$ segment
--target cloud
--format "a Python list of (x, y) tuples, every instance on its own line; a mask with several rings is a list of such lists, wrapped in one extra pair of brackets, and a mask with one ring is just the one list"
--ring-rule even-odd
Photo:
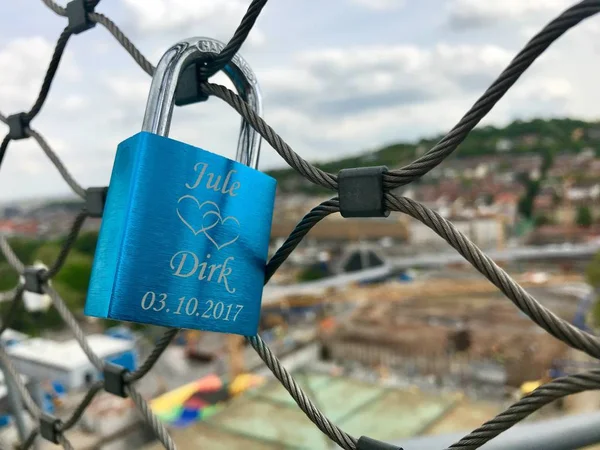
[[(226, 42), (233, 34), (247, 10), (249, 3), (243, 0), (222, 0), (218, 1), (210, 0), (147, 0), (143, 2), (136, 0), (123, 0), (137, 30), (145, 35), (165, 34), (176, 33), (181, 36), (191, 33), (196, 33), (199, 28), (204, 36), (214, 36), (218, 39)], [(248, 44), (256, 46), (265, 43), (265, 36), (256, 25), (248, 36)]]
[[(9, 114), (19, 109), (25, 109), (30, 107), (37, 96), (53, 52), (56, 43), (39, 36), (17, 38), (7, 42), (0, 50), (0, 110), (5, 114)], [(60, 65), (59, 76), (74, 82), (80, 78), (81, 72), (75, 63), (72, 53), (67, 48)]]
[(460, 29), (478, 28), (507, 21), (512, 22), (516, 21), (521, 22), (531, 21), (538, 22), (552, 18), (573, 3), (567, 0), (453, 0), (448, 7), (449, 12), (448, 22), (453, 28)]
[(62, 102), (60, 106), (64, 111), (73, 112), (79, 111), (83, 110), (89, 106), (88, 100), (84, 97), (80, 95), (76, 94), (71, 94), (66, 96)]
[(379, 11), (388, 11), (393, 9), (397, 9), (401, 8), (405, 6), (405, 0), (350, 0), (351, 2), (362, 6), (368, 9)]
[(388, 46), (366, 46), (319, 50), (300, 54), (290, 67), (261, 72), (257, 75), (263, 86), (267, 101), (313, 115), (345, 117), (361, 112), (429, 101), (433, 99), (486, 88), (510, 59), (511, 54), (502, 48), (489, 45), (480, 46), (440, 44), (432, 49), (410, 45)]
[[(362, 6), (348, 7), (361, 0), (339, 0), (347, 6), (345, 21), (331, 16), (315, 21), (303, 2), (283, 0), (267, 7), (257, 25), (264, 25), (268, 38), (260, 51), (241, 50), (252, 64), (264, 95), (264, 119), (301, 155), (311, 161), (339, 158), (390, 143), (436, 135), (451, 128), (507, 65), (523, 43), (519, 30), (538, 31), (540, 25), (560, 12), (560, 2), (456, 0), (446, 17), (441, 9), (436, 23), (448, 23), (450, 16), (487, 21), (477, 34), (449, 32), (448, 27), (422, 31), (422, 8), (413, 2), (363, 0)], [(83, 187), (107, 185), (117, 144), (140, 130), (151, 79), (141, 71), (106, 32), (98, 32), (97, 40), (77, 36), (70, 41), (48, 99), (34, 126), (48, 141)], [(540, 57), (492, 111), (483, 123), (503, 124), (512, 119), (556, 115), (597, 119), (600, 91), (596, 88), (600, 64), (593, 56), (600, 47), (600, 24), (591, 19), (569, 32)], [(126, 30), (129, 37), (155, 64), (166, 48), (183, 36), (200, 34), (228, 41), (248, 6), (249, 0), (194, 1), (174, 0), (123, 1), (122, 6), (105, 4), (107, 14)], [(46, 21), (19, 33), (20, 38), (0, 42), (0, 112), (8, 114), (30, 107), (39, 90), (54, 47), (60, 17), (54, 25)], [(219, 99), (213, 98), (204, 103), (174, 109), (170, 137), (230, 157), (235, 156), (240, 118), (235, 111)], [(68, 192), (68, 188), (48, 159), (33, 141), (11, 142), (0, 176), (0, 199)], [(264, 143), (260, 167), (282, 166), (283, 162), (273, 149)], [(365, 14), (381, 14), (377, 11), (386, 11), (381, 21), (364, 21)], [(508, 25), (499, 31), (490, 29), (496, 19)], [(231, 85), (221, 72), (212, 81)], [(16, 1), (17, 17), (26, 6)], [(6, 127), (0, 124), (0, 133), (6, 133)], [(385, 31), (382, 23), (393, 24)]]
[(257, 73), (265, 95), (266, 119), (283, 138), (304, 157), (313, 160), (331, 159), (343, 153), (356, 152), (401, 139), (415, 139), (452, 126), (476, 98), (502, 71), (512, 56), (511, 52), (494, 45), (440, 44), (432, 47), (411, 45), (355, 46), (317, 50), (298, 54), (287, 67), (278, 67)]

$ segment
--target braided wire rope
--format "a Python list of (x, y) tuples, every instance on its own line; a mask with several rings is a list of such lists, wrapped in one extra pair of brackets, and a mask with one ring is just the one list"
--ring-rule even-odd
[[(600, 0), (583, 0), (566, 10), (533, 37), (451, 131), (425, 154), (405, 167), (388, 172), (384, 177), (384, 188), (389, 190), (405, 185), (427, 173), (452, 153), (470, 132), (541, 54), (559, 37), (585, 19), (600, 11)], [(596, 358), (600, 357), (600, 341), (595, 337), (574, 327), (545, 308), (450, 223), (434, 211), (416, 202), (388, 192), (385, 196), (386, 206), (391, 210), (406, 214), (422, 222), (443, 238), (498, 288), (538, 325), (559, 340)], [(205, 93), (218, 97), (230, 105), (276, 150), (289, 165), (313, 183), (337, 191), (337, 177), (318, 168), (303, 159), (259, 116), (236, 94), (224, 87), (207, 82), (209, 78), (224, 67), (240, 49), (268, 0), (253, 0), (228, 44), (199, 70), (203, 80), (201, 87)], [(564, 396), (600, 387), (600, 371), (591, 371), (557, 379), (540, 387), (450, 447), (474, 450), (545, 405)], [(346, 450), (356, 450), (357, 439), (346, 433), (329, 420), (310, 399), (258, 334), (246, 339), (304, 412), (323, 433)], [(83, 209), (75, 219), (55, 263), (40, 275), (43, 292), (49, 295), (55, 308), (73, 334), (88, 358), (97, 369), (103, 370), (105, 364), (93, 351), (76, 319), (56, 290), (47, 282), (61, 270), (87, 216), (87, 211)], [(37, 98), (29, 112), (25, 113), (24, 133), (35, 140), (76, 195), (84, 199), (87, 191), (76, 182), (60, 159), (39, 133), (29, 127), (29, 122), (39, 114), (48, 95), (71, 33), (67, 26), (60, 35)], [(164, 426), (152, 412), (148, 404), (132, 384), (149, 372), (176, 335), (179, 329), (169, 329), (161, 337), (150, 354), (135, 372), (125, 373), (126, 391), (141, 414), (167, 449), (176, 449), (175, 444)], [(299, 223), (268, 263), (265, 272), (265, 284), (314, 226), (328, 215), (339, 212), (339, 200), (335, 197), (313, 208)], [(147, 74), (153, 75), (154, 67), (116, 25), (104, 15), (93, 10), (101, 0), (84, 0), (89, 21), (103, 25)], [(81, 402), (64, 422), (60, 422), (58, 438), (64, 449), (74, 448), (63, 432), (74, 427), (96, 395), (104, 389), (104, 381), (93, 384)], [(5, 376), (12, 378), (27, 410), (38, 420), (42, 413), (19, 376), (5, 348), (0, 345), (0, 358), (6, 371)], [(12, 290), (1, 295), (11, 299), (11, 307), (0, 325), (0, 334), (9, 326), (26, 287), (20, 283)], [(26, 268), (12, 249), (6, 237), (0, 234), (0, 250), (13, 270), (22, 275)], [(56, 15), (67, 16), (67, 9), (50, 0), (42, 0)], [(34, 428), (20, 448), (30, 448), (39, 434), (39, 428)], [(0, 165), (7, 150), (11, 137), (7, 134), (0, 145)], [(7, 117), (0, 113), (0, 121), (7, 123)]]

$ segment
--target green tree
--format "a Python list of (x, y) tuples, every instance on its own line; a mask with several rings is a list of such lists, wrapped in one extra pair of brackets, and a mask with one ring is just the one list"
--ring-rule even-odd
[(599, 251), (590, 262), (586, 268), (586, 280), (589, 285), (594, 289), (596, 298), (595, 299), (595, 303), (592, 309), (592, 314), (594, 323), (596, 326), (600, 326), (600, 253)]
[(17, 285), (18, 279), (18, 274), (8, 263), (4, 262), (5, 263), (0, 263), (0, 291), (5, 291), (9, 290), (13, 288)]
[[(9, 242), (11, 247), (14, 252), (24, 264), (31, 264), (33, 256), (41, 244), (41, 241), (24, 238), (13, 238), (9, 240)], [(0, 251), (0, 261), (5, 261), (4, 255)]]
[[(53, 277), (52, 282), (55, 288), (63, 298), (69, 307), (77, 311), (83, 308), (87, 293), (93, 260), (92, 257), (76, 250), (71, 250), (59, 272)], [(35, 254), (35, 258), (50, 266), (56, 261), (61, 249), (60, 245), (53, 243), (42, 245)]]
[(314, 265), (308, 267), (304, 269), (298, 274), (297, 278), (299, 282), (305, 282), (317, 280), (322, 278), (326, 276), (326, 274), (319, 266)]
[(580, 226), (584, 227), (588, 227), (592, 225), (593, 220), (591, 212), (589, 207), (585, 206), (580, 206), (577, 211), (576, 219), (576, 223)]
[(39, 247), (35, 253), (32, 262), (36, 261), (40, 261), (48, 266), (53, 265), (57, 259), (60, 253), (61, 249), (60, 245), (55, 243), (46, 243)]
[(534, 225), (536, 228), (541, 226), (548, 225), (552, 223), (551, 219), (547, 216), (542, 214), (539, 214), (535, 216), (534, 221)]
[(518, 206), (518, 212), (526, 219), (533, 219), (534, 205), (535, 198), (539, 192), (540, 184), (540, 180), (531, 180), (528, 174), (522, 173), (524, 174), (518, 174), (517, 178), (525, 187), (525, 192), (519, 201)]
[(71, 251), (64, 265), (54, 279), (62, 284), (72, 289), (85, 295), (87, 291), (91, 274), (92, 264), (92, 257), (76, 251)]
[(553, 191), (552, 194), (552, 206), (557, 207), (562, 202), (562, 198), (560, 194), (556, 191)]
[(93, 256), (97, 244), (98, 236), (98, 231), (89, 231), (81, 233), (74, 244), (74, 249), (75, 249), (85, 254)]
[(598, 252), (591, 261), (586, 268), (586, 279), (587, 283), (595, 289), (600, 291), (600, 252)]

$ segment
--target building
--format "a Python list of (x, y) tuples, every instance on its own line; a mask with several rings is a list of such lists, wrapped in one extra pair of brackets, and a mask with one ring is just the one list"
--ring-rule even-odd
[[(39, 338), (32, 338), (9, 347), (8, 351), (15, 366), (20, 373), (39, 381), (52, 381), (62, 384), (66, 390), (84, 389), (92, 383), (100, 378), (101, 374), (93, 365), (75, 339), (62, 342)], [(106, 361), (121, 365), (131, 370), (135, 369), (137, 361), (137, 354), (134, 342), (99, 334), (86, 336), (91, 350), (102, 359)]]
[[(476, 217), (466, 220), (462, 219), (450, 219), (453, 225), (461, 232), (477, 245), (483, 248), (497, 248), (502, 245), (504, 240), (503, 223), (501, 219), (496, 217)], [(411, 245), (425, 247), (440, 247), (447, 248), (447, 243), (436, 233), (426, 225), (416, 220), (412, 220), (410, 223), (408, 240)]]
[(0, 341), (3, 346), (8, 347), (18, 344), (28, 339), (29, 335), (25, 334), (9, 328), (7, 328), (0, 336)]
[(485, 383), (495, 385), (500, 389), (503, 385), (516, 387), (529, 380), (536, 380), (546, 376), (554, 360), (564, 356), (567, 346), (546, 333), (508, 302), (500, 303), (480, 298), (458, 300), (452, 297), (432, 299), (418, 297), (401, 301), (376, 301), (363, 304), (355, 310), (349, 318), (330, 329), (322, 332), (320, 337), (325, 355), (334, 361), (342, 363), (354, 361), (369, 367), (386, 367), (410, 377), (419, 378), (432, 375), (442, 380), (458, 380), (462, 383)]

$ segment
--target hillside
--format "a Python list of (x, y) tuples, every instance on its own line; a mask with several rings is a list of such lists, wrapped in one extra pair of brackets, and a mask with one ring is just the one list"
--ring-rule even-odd
[[(529, 121), (516, 121), (503, 128), (490, 126), (475, 128), (450, 158), (466, 158), (494, 154), (506, 154), (508, 158), (511, 154), (528, 153), (533, 152), (551, 156), (559, 152), (578, 152), (585, 148), (592, 148), (600, 155), (600, 122), (588, 122), (572, 119), (553, 119), (547, 120), (536, 119)], [(372, 152), (319, 164), (318, 167), (332, 173), (336, 173), (343, 168), (362, 166), (385, 165), (391, 168), (398, 168), (408, 163), (431, 148), (444, 135), (440, 135), (413, 143), (407, 142), (393, 144)], [(322, 189), (303, 179), (294, 169), (270, 170), (269, 174), (277, 179), (279, 188), (284, 193), (294, 192), (313, 193), (326, 192)]]

